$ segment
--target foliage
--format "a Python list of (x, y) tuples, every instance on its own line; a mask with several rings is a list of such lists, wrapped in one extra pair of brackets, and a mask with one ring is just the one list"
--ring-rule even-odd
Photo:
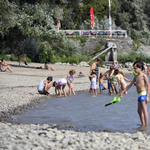
[(145, 44), (150, 44), (150, 34), (149, 30), (147, 26), (147, 14), (144, 13), (144, 10), (148, 9), (147, 8), (146, 6), (147, 4), (145, 0), (136, 0), (132, 1), (128, 0), (124, 0), (121, 4), (121, 6), (118, 12), (118, 14), (117, 25), (118, 25), (122, 28), (128, 31), (128, 35), (132, 37), (131, 38), (135, 40), (139, 40), (141, 42)]
[(0, 55), (0, 60), (3, 59), (5, 59), (7, 62), (9, 60), (5, 55), (1, 54)]
[(19, 43), (18, 48), (15, 52), (16, 55), (25, 54), (32, 60), (30, 61), (37, 62), (38, 61), (37, 57), (38, 55), (39, 47), (39, 43), (33, 38), (26, 38), (25, 40)]
[(40, 64), (41, 63), (43, 63), (47, 61), (47, 62), (54, 63), (54, 55), (51, 48), (47, 42), (42, 42), (44, 43), (40, 43), (39, 48), (38, 55)]
[(133, 47), (131, 48), (133, 51), (137, 51), (141, 45), (139, 40), (133, 40), (132, 45), (133, 43)]
[(14, 27), (15, 23), (14, 19), (15, 17), (15, 15), (13, 11), (16, 6), (14, 3), (11, 3), (7, 0), (0, 0), (0, 36), (4, 37), (3, 36), (7, 33), (8, 33), (8, 29), (11, 27)]
[(117, 56), (117, 59), (119, 63), (126, 62), (134, 62), (139, 60), (143, 60), (144, 62), (149, 63), (150, 61), (150, 56), (145, 53), (139, 52), (141, 53), (138, 53), (134, 51), (135, 52), (131, 52), (127, 54), (122, 54)]
[[(109, 28), (109, 18), (106, 16), (105, 15), (103, 19), (101, 19), (100, 23), (97, 17), (95, 16), (94, 15), (94, 20), (95, 24), (94, 29), (97, 30), (107, 30), (105, 29)], [(90, 24), (90, 20), (88, 21), (84, 21), (84, 22), (80, 27), (81, 30), (90, 30), (91, 29)], [(115, 29), (120, 30), (121, 30), (121, 28), (117, 26), (116, 25), (113, 19), (112, 22), (112, 30), (117, 30)]]
[(17, 55), (16, 57), (14, 54), (12, 54), (10, 60), (13, 61), (18, 61), (19, 60)]
[(105, 45), (106, 41), (106, 40), (101, 39), (99, 44), (95, 47), (94, 51), (98, 51), (99, 50)]
[(58, 55), (62, 57), (67, 57), (77, 54), (79, 49), (79, 41), (75, 41), (72, 39), (67, 38), (63, 38), (61, 42), (60, 40), (59, 43), (54, 43), (52, 44), (52, 48), (55, 52), (55, 55)]
[(83, 56), (79, 55), (71, 55), (73, 56), (65, 57), (60, 57), (58, 56), (54, 58), (55, 60), (55, 62), (69, 63), (71, 64), (74, 63), (78, 64), (82, 61), (85, 61), (86, 62), (92, 58), (91, 56), (87, 56), (89, 57), (82, 55)]

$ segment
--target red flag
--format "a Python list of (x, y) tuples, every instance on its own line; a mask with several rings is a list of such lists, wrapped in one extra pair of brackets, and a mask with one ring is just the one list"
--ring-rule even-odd
[(90, 17), (91, 23), (91, 27), (94, 27), (94, 16), (93, 7), (91, 7), (90, 10)]

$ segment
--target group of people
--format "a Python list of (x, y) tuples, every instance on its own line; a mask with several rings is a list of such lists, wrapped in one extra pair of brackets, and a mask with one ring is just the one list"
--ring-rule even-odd
[[(107, 80), (108, 82), (108, 90), (111, 96), (112, 95), (114, 94), (112, 93), (117, 93), (115, 94), (119, 95), (119, 91), (120, 92), (126, 88), (127, 86), (127, 82), (126, 84), (125, 80), (130, 81), (129, 79), (125, 78), (123, 73), (124, 72), (120, 71), (113, 66), (115, 65), (111, 65), (109, 70), (108, 70), (104, 73), (101, 72), (98, 77), (97, 75), (96, 77), (96, 73), (94, 69), (92, 70), (91, 71), (89, 75), (91, 82), (90, 88), (89, 95), (91, 95), (92, 90), (94, 94), (97, 95), (96, 88), (96, 83), (99, 82), (100, 95), (101, 93), (102, 95), (102, 90), (103, 90), (107, 89), (105, 85), (104, 87), (104, 80)], [(124, 93), (127, 94), (127, 92)], [(99, 80), (96, 80), (97, 79)]]
[[(124, 76), (123, 72), (119, 71), (114, 65), (110, 66), (110, 69), (103, 73), (101, 71), (100, 75), (99, 72), (98, 65), (102, 63), (102, 59), (97, 59), (97, 61), (92, 64), (89, 76), (89, 78), (91, 82), (90, 87), (89, 94), (90, 96), (92, 91), (97, 96), (96, 87), (98, 81), (99, 83), (100, 94), (104, 90), (108, 88), (109, 93), (111, 96), (114, 92), (115, 93), (121, 97), (124, 93), (127, 94), (127, 90), (129, 90), (134, 83), (136, 86), (137, 92), (139, 96), (137, 102), (138, 100), (138, 112), (141, 122), (143, 126), (148, 126), (148, 119), (147, 104), (149, 101), (149, 95), (150, 87), (147, 75), (143, 72), (144, 70), (144, 65), (143, 61), (138, 61), (133, 64), (134, 72), (134, 77), (130, 84), (127, 87), (125, 80), (129, 81), (131, 81), (124, 77)], [(73, 86), (73, 79), (74, 81), (73, 75), (76, 73), (75, 70), (70, 70), (68, 75), (66, 79), (64, 78), (57, 80), (52, 83), (53, 79), (50, 75), (48, 78), (41, 81), (38, 86), (37, 89), (40, 94), (51, 94), (47, 91), (49, 90), (51, 86), (55, 87), (55, 91), (56, 95), (59, 94), (59, 96), (63, 96), (61, 94), (61, 88), (63, 92), (65, 97), (67, 96), (65, 89), (66, 85), (68, 85), (69, 89), (69, 94), (70, 96), (72, 92), (74, 96), (75, 94)], [(1, 61), (0, 68), (1, 72), (3, 72), (7, 70), (7, 69), (12, 72), (13, 72), (10, 65), (6, 64), (5, 60), (3, 58)], [(104, 86), (103, 81), (105, 80), (109, 81), (108, 82), (108, 87)], [(45, 69), (47, 66), (47, 61), (45, 64)], [(56, 70), (53, 68), (51, 68), (51, 70)]]
[(60, 80), (55, 81), (52, 83), (53, 78), (50, 75), (48, 78), (41, 81), (38, 86), (37, 89), (40, 94), (51, 94), (47, 91), (49, 90), (51, 86), (55, 87), (55, 94), (58, 95), (58, 93), (60, 97), (62, 96), (61, 93), (61, 88), (63, 92), (65, 97), (67, 96), (65, 89), (66, 85), (68, 85), (69, 89), (69, 94), (70, 96), (72, 92), (74, 96), (75, 94), (73, 86), (73, 83), (72, 83), (74, 79), (73, 76), (76, 73), (75, 70), (71, 69), (73, 70), (70, 70), (68, 76), (67, 74), (67, 79), (63, 78), (59, 79)]
[[(115, 65), (110, 66), (110, 69), (108, 70), (104, 73), (100, 73), (100, 77), (96, 76), (96, 72), (95, 69), (92, 69), (89, 75), (91, 82), (90, 88), (89, 95), (91, 95), (92, 90), (94, 94), (97, 95), (96, 90), (96, 82), (99, 81), (100, 94), (101, 93), (103, 92), (101, 91), (107, 88), (103, 85), (104, 76), (108, 83), (108, 88), (110, 95), (111, 95), (116, 92), (117, 95), (122, 96), (124, 93), (127, 94), (127, 90), (130, 89), (133, 84), (137, 85), (136, 86), (137, 92), (139, 96), (138, 99), (138, 113), (143, 127), (144, 126), (148, 126), (148, 119), (147, 104), (149, 101), (149, 95), (150, 87), (147, 75), (144, 72), (144, 65), (143, 61), (138, 61), (133, 64), (134, 72), (134, 77), (130, 84), (127, 87), (125, 80), (129, 81), (131, 81), (124, 77), (124, 76), (123, 72), (120, 71), (113, 66)], [(97, 79), (99, 80), (96, 80)]]

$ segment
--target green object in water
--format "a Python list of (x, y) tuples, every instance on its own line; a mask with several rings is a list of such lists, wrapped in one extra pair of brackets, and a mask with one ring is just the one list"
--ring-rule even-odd
[(122, 101), (121, 100), (121, 96), (117, 97), (119, 98), (114, 97), (114, 98), (110, 103), (103, 105), (106, 106)]
[(139, 74), (134, 71), (133, 74), (135, 76)]

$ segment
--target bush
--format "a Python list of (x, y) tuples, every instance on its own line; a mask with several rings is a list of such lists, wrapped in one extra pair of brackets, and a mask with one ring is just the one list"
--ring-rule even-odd
[(150, 56), (146, 54), (141, 52), (140, 53), (132, 52), (128, 53), (130, 54), (123, 54), (125, 55), (122, 54), (117, 56), (117, 59), (119, 63), (126, 62), (134, 62), (139, 60), (143, 60), (144, 62), (149, 63), (150, 61)]
[(16, 57), (14, 54), (12, 54), (10, 59), (12, 60), (10, 61), (18, 61), (19, 60), (17, 55)]
[(39, 58), (39, 62), (42, 63), (47, 62), (45, 61), (52, 63), (54, 63), (54, 55), (51, 48), (50, 49), (50, 45), (46, 42), (44, 42), (40, 44), (39, 49), (38, 56)]
[[(13, 61), (19, 61), (18, 56), (16, 56), (13, 54), (12, 53), (10, 60)], [(27, 62), (31, 62), (31, 59), (26, 56), (27, 57), (25, 57)], [(20, 58), (22, 59), (23, 62), (24, 60), (24, 58)]]
[(7, 62), (9, 60), (5, 55), (1, 54), (0, 55), (0, 60), (3, 59), (5, 59)]
[(46, 53), (46, 47), (44, 43), (41, 43), (39, 46), (39, 50), (38, 54), (39, 58), (39, 62), (42, 63), (46, 62), (46, 56), (47, 58)]
[(34, 38), (26, 38), (25, 40), (20, 43), (19, 43), (16, 53), (19, 57), (20, 54), (25, 54), (32, 60), (30, 61), (37, 62), (38, 61), (37, 56), (38, 58), (39, 44)]

